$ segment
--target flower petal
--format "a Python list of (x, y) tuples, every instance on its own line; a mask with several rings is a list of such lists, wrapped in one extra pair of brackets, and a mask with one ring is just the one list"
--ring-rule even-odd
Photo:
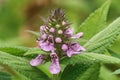
[(86, 49), (84, 47), (80, 46), (80, 51), (86, 51)]
[(47, 51), (53, 51), (54, 49), (54, 45), (53, 36), (51, 34), (46, 41), (39, 41), (39, 46), (42, 50)]
[(77, 34), (70, 38), (81, 38), (79, 37), (83, 36), (83, 32), (81, 32)]
[(45, 32), (46, 28), (46, 26), (42, 25), (44, 26), (40, 26), (40, 32), (43, 33)]
[(44, 40), (47, 38), (47, 33), (46, 35), (45, 33), (41, 35), (41, 39)]
[(54, 50), (54, 45), (51, 43), (47, 41), (45, 42), (44, 42), (40, 44), (39, 45), (42, 50), (46, 51), (50, 51)]
[(68, 43), (68, 49), (65, 51), (67, 56), (70, 57), (74, 54), (78, 54), (82, 51), (85, 51), (85, 48), (81, 46), (76, 42), (72, 43)]
[(50, 73), (53, 74), (58, 74), (59, 73), (61, 69), (59, 63), (59, 61), (58, 57), (56, 53), (52, 53), (51, 56), (51, 64), (49, 68)]
[(73, 50), (70, 49), (66, 51), (66, 55), (69, 57), (70, 57), (74, 54)]
[(38, 55), (36, 58), (31, 60), (30, 63), (32, 66), (36, 66), (43, 63), (44, 57), (43, 55)]
[(69, 38), (70, 37), (72, 37), (73, 33), (72, 29), (71, 28), (67, 28), (65, 32), (64, 33), (65, 36)]

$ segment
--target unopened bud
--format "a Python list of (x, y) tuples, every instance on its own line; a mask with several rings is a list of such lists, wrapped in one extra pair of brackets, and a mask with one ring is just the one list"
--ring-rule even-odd
[(57, 24), (56, 27), (59, 28), (60, 26), (61, 25)]
[(65, 25), (67, 23), (64, 21), (62, 21), (62, 25)]
[(65, 51), (68, 49), (68, 46), (65, 44), (62, 45), (62, 50)]
[(62, 39), (58, 37), (55, 39), (56, 43), (61, 43), (62, 41)]
[(54, 28), (50, 28), (49, 32), (50, 31), (52, 33), (54, 33), (55, 29)]
[(63, 31), (62, 30), (58, 30), (58, 34), (63, 34)]

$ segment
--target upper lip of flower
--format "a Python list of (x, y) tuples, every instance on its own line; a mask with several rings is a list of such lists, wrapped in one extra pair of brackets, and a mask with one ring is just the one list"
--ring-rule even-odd
[(41, 54), (39, 55), (34, 59), (31, 60), (30, 63), (32, 66), (36, 66), (43, 63), (45, 57)]
[[(74, 54), (79, 54), (81, 50), (82, 51), (86, 51), (84, 50), (86, 49), (81, 46), (76, 42), (72, 43), (70, 42), (65, 45), (67, 46), (67, 48), (62, 50), (66, 53), (66, 54), (69, 58), (70, 57)], [(63, 46), (66, 44), (63, 45), (61, 46)]]
[(81, 38), (79, 37), (83, 36), (83, 32), (80, 32), (74, 35), (73, 36), (73, 32), (72, 29), (68, 28), (67, 28), (64, 33), (65, 36), (69, 38)]

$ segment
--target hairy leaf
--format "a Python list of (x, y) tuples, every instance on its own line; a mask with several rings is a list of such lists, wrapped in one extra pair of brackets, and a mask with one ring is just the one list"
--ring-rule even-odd
[(120, 69), (118, 69), (114, 71), (113, 74), (120, 74)]
[(115, 57), (120, 58), (120, 55), (117, 53), (116, 53), (113, 51), (109, 49), (106, 50), (110, 53), (110, 55)]
[(29, 63), (29, 61), (23, 58), (14, 56), (9, 54), (5, 52), (0, 51), (0, 64), (8, 65), (9, 67), (21, 74), (32, 80), (49, 80), (48, 76), (40, 70), (36, 68), (31, 66)]
[(12, 80), (12, 77), (8, 74), (1, 72), (0, 73), (0, 80)]
[(84, 54), (75, 55), (70, 58), (66, 57), (62, 59), (61, 58), (61, 63), (65, 64), (69, 64), (82, 63), (90, 64), (101, 63), (109, 64), (118, 65), (120, 66), (120, 59), (110, 56), (109, 56), (102, 54), (88, 53), (82, 53)]
[(92, 52), (101, 53), (105, 51), (107, 47), (108, 48), (109, 48), (115, 40), (120, 33), (120, 18), (117, 19), (106, 28), (97, 34), (88, 41), (90, 42), (87, 42), (84, 46), (87, 50), (88, 52)]
[(27, 30), (25, 31), (35, 35), (37, 37), (41, 36), (40, 35), (40, 34), (41, 33), (37, 32), (31, 30)]
[(84, 73), (82, 75), (80, 74), (76, 80), (98, 80), (100, 71), (100, 64), (95, 64), (93, 65)]
[(120, 54), (120, 34), (117, 38), (117, 39), (114, 43), (110, 48), (113, 52)]
[(24, 55), (28, 55), (35, 54), (45, 54), (47, 53), (43, 51), (39, 48), (31, 48), (31, 49), (27, 51)]
[(0, 46), (0, 51), (6, 52), (11, 54), (13, 55), (20, 56), (24, 56), (22, 55), (30, 49), (26, 47), (14, 46)]
[(59, 80), (76, 80), (78, 76), (83, 74), (91, 65), (83, 64), (77, 64), (73, 65), (69, 64), (71, 65), (67, 65), (63, 72), (61, 76), (61, 79)]
[(81, 31), (84, 32), (84, 36), (82, 36), (86, 39), (89, 39), (94, 35), (105, 27), (106, 19), (109, 7), (110, 3), (111, 3), (110, 0), (109, 0), (106, 2), (98, 9), (88, 17), (85, 21), (86, 22), (82, 22), (84, 23), (77, 29), (78, 31), (77, 32)]
[(119, 80), (120, 79), (119, 76), (116, 75), (112, 73), (112, 71), (108, 69), (104, 66), (102, 65), (100, 72), (99, 79), (97, 80)]

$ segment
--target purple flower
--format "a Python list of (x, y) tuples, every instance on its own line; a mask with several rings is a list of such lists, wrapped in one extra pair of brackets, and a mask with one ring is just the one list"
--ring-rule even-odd
[(62, 41), (63, 40), (59, 37), (58, 36), (55, 40), (56, 43), (61, 43)]
[(39, 55), (34, 59), (31, 60), (30, 63), (32, 66), (36, 66), (43, 63), (44, 57), (44, 56), (40, 54), (41, 55)]
[(56, 53), (52, 53), (50, 54), (51, 58), (51, 64), (49, 68), (49, 70), (51, 74), (58, 74), (59, 73), (61, 69), (59, 64), (59, 60), (57, 54)]
[(41, 33), (45, 33), (46, 27), (47, 26), (42, 25), (44, 26), (40, 26), (40, 31)]
[(77, 33), (77, 34), (72, 36), (71, 38), (81, 38), (79, 37), (83, 36), (83, 32), (81, 32)]
[(53, 51), (54, 49), (54, 42), (52, 34), (51, 36), (50, 34), (47, 40), (39, 40), (38, 43), (40, 48), (45, 51)]
[(62, 49), (66, 54), (69, 58), (70, 57), (74, 54), (78, 54), (82, 51), (86, 51), (84, 50), (86, 49), (81, 46), (76, 42), (72, 43), (70, 42), (66, 44), (64, 44), (62, 45)]
[(72, 37), (73, 33), (73, 32), (71, 28), (67, 28), (64, 33), (65, 36), (69, 38)]
[(47, 33), (46, 35), (45, 33), (41, 35), (41, 39), (43, 40), (47, 39)]
[[(43, 55), (42, 54), (37, 56), (36, 58), (31, 60), (30, 63), (32, 66), (36, 66), (43, 63), (44, 60), (48, 61), (49, 59), (51, 62), (51, 66), (50, 64), (49, 70), (51, 74), (58, 74), (60, 72), (61, 68), (59, 62), (59, 58), (60, 58), (64, 57), (65, 54), (66, 56), (70, 57), (75, 54), (79, 54), (80, 52), (85, 51), (85, 48), (81, 46), (76, 42), (70, 42), (74, 39), (77, 39), (81, 37), (83, 34), (84, 33), (80, 32), (76, 34), (75, 35), (72, 29), (71, 29), (69, 25), (71, 24), (65, 19), (65, 15), (63, 11), (61, 9), (57, 9), (53, 11), (52, 11), (47, 21), (49, 22), (45, 23), (45, 25), (41, 26), (40, 27), (40, 31), (41, 35), (42, 36), (38, 37), (37, 43), (38, 41), (38, 46), (39, 48), (49, 54)], [(56, 54), (56, 52), (58, 53), (59, 55)], [(62, 54), (59, 53), (64, 53)], [(60, 57), (58, 56), (60, 55)]]
[(73, 32), (71, 28), (67, 28), (65, 31), (64, 35), (69, 38), (80, 38), (83, 34), (83, 32), (80, 32), (75, 35), (73, 35)]
[(54, 33), (55, 29), (54, 28), (50, 28), (49, 32), (50, 31), (52, 33)]
[(68, 45), (64, 44), (62, 46), (62, 50), (64, 51), (68, 50)]

